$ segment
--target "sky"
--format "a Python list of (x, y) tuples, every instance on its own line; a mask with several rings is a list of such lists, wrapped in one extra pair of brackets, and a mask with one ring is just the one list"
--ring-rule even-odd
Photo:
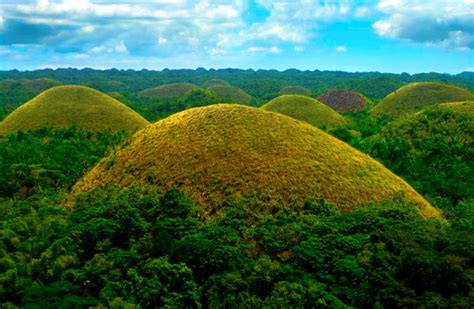
[(436, 72), (453, 74), (465, 71), (474, 71), (474, 0), (344, 0), (340, 1), (296, 0), (163, 0), (146, 1), (116, 0), (68, 0), (56, 1), (0, 0), (0, 70), (18, 69), (23, 70), (66, 67), (106, 69), (113, 68), (121, 69), (208, 68), (276, 69), (281, 70), (292, 68), (307, 70), (374, 71), (400, 73)]

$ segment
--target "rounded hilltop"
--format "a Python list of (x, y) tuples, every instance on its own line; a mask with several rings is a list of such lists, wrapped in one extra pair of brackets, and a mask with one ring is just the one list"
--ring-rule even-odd
[(340, 90), (332, 89), (327, 91), (318, 98), (319, 100), (330, 107), (339, 112), (355, 112), (361, 109), (366, 106), (367, 100), (364, 96), (359, 93), (351, 91), (345, 90)]
[(372, 115), (379, 117), (384, 116), (390, 118), (396, 118), (417, 112), (426, 107), (429, 106), (447, 102), (474, 100), (474, 94), (468, 90), (453, 85), (433, 82), (420, 82), (418, 83), (411, 83), (404, 86), (393, 92), (387, 96), (378, 104), (372, 109)]
[(111, 97), (99, 91), (83, 86), (78, 86), (71, 85), (67, 86), (59, 86), (51, 88), (41, 93), (9, 114), (0, 124), (0, 134), (7, 134), (14, 133), (18, 131), (27, 131), (44, 127), (61, 128), (76, 126), (80, 128), (92, 130), (105, 130), (118, 131), (122, 130), (133, 131), (144, 128), (150, 123), (137, 113), (122, 103)]
[(261, 107), (262, 109), (273, 112), (280, 113), (305, 122), (317, 127), (321, 127), (332, 128), (343, 124), (346, 122), (345, 118), (338, 113), (336, 111), (317, 100), (306, 96), (298, 95), (282, 95), (270, 101)]
[(210, 79), (203, 83), (203, 87), (206, 88), (208, 88), (214, 86), (222, 86), (226, 87), (231, 86), (227, 81), (220, 79)]
[(405, 192), (408, 199), (419, 206), (422, 217), (438, 217), (439, 213), (405, 182), (376, 161), (316, 128), (286, 116), (246, 106), (230, 104), (219, 104), (210, 106), (190, 109), (173, 115), (136, 133), (129, 142), (104, 159), (76, 184), (73, 190), (73, 196), (99, 187), (120, 189), (134, 184), (149, 185), (163, 192), (169, 189), (178, 188), (194, 200), (206, 217), (221, 209), (226, 202), (248, 197), (262, 207), (283, 207), (302, 203), (306, 197), (323, 197), (344, 212), (369, 203), (389, 199), (398, 192)]
[(307, 88), (300, 86), (288, 86), (283, 88), (279, 91), (280, 96), (281, 95), (284, 95), (289, 94), (310, 96), (311, 94), (311, 93)]
[(157, 99), (174, 98), (179, 97), (183, 95), (192, 90), (200, 88), (196, 85), (191, 83), (170, 83), (172, 84), (167, 84), (152, 88), (149, 88), (139, 92), (138, 95), (141, 97), (152, 99)]
[(233, 86), (229, 86), (219, 85), (217, 84), (207, 88), (209, 90), (215, 93), (220, 97), (227, 101), (231, 102), (232, 103), (239, 103), (243, 104), (250, 103), (252, 99), (252, 97), (248, 94), (239, 88)]

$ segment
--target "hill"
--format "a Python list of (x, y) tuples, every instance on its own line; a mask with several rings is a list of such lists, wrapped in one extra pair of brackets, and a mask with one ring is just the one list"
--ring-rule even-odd
[(469, 102), (462, 102), (444, 103), (429, 107), (415, 114), (390, 123), (384, 128), (381, 133), (371, 138), (370, 143), (373, 155), (397, 173), (406, 179), (420, 192), (441, 206), (444, 204), (455, 205), (474, 196), (474, 163), (472, 159), (474, 146), (474, 101)]
[(223, 98), (230, 103), (239, 103), (244, 104), (249, 103), (252, 99), (252, 97), (248, 94), (242, 90), (236, 87), (230, 86), (215, 85), (207, 88), (209, 90), (217, 94), (218, 96)]
[(46, 90), (28, 102), (19, 107), (4, 119), (0, 124), (0, 134), (5, 134), (36, 129), (47, 126), (53, 128), (60, 128), (69, 127), (74, 125), (80, 128), (95, 130), (103, 130), (107, 129), (113, 131), (125, 130), (131, 131), (143, 128), (149, 124), (145, 119), (122, 103), (107, 95), (93, 89), (82, 86), (59, 86)]
[(228, 86), (232, 86), (227, 81), (220, 79), (213, 79), (206, 81), (203, 85), (204, 88), (208, 88), (214, 86), (223, 86), (227, 87)]
[(318, 98), (322, 102), (335, 110), (339, 112), (353, 112), (358, 111), (363, 108), (367, 104), (367, 100), (364, 96), (359, 93), (351, 91), (343, 90), (339, 90), (333, 89), (327, 91)]
[(138, 93), (139, 97), (151, 98), (155, 99), (180, 97), (181, 96), (192, 90), (199, 88), (199, 87), (193, 84), (189, 83), (171, 83), (173, 84), (168, 84), (153, 88), (146, 89)]
[(344, 212), (371, 202), (388, 199), (398, 192), (405, 192), (409, 200), (419, 206), (422, 217), (436, 217), (440, 214), (406, 183), (376, 161), (316, 128), (286, 116), (246, 106), (220, 104), (191, 109), (171, 116), (154, 124), (135, 134), (129, 144), (104, 159), (83, 178), (73, 189), (73, 195), (89, 191), (99, 186), (107, 187), (117, 185), (121, 188), (134, 184), (150, 185), (162, 192), (172, 188), (178, 188), (193, 199), (206, 216), (220, 210), (224, 202), (246, 198), (257, 207), (278, 208), (303, 202), (306, 197), (323, 197)]
[(310, 96), (311, 93), (310, 92), (307, 88), (300, 86), (289, 86), (282, 88), (279, 92), (280, 95), (293, 94), (297, 95), (301, 95)]
[(418, 83), (411, 83), (400, 88), (386, 97), (377, 105), (372, 109), (371, 113), (375, 116), (385, 116), (391, 118), (396, 118), (419, 111), (428, 106), (448, 102), (474, 100), (474, 94), (467, 90), (456, 86), (447, 84), (430, 82), (422, 82)]
[(309, 97), (298, 95), (282, 95), (270, 101), (261, 107), (263, 109), (269, 111), (280, 113), (305, 122), (317, 127), (327, 127), (332, 128), (344, 124), (346, 119), (332, 109), (315, 99)]

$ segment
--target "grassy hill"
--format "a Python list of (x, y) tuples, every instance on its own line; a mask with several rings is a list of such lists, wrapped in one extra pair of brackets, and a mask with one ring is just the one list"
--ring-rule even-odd
[(244, 104), (249, 103), (252, 99), (252, 97), (248, 94), (242, 90), (236, 87), (230, 86), (215, 85), (207, 88), (209, 90), (215, 93), (219, 96), (223, 98), (227, 101), (231, 103), (240, 103)]
[(311, 93), (310, 92), (307, 88), (300, 86), (289, 86), (282, 88), (279, 92), (280, 95), (293, 94), (297, 95), (301, 95), (310, 96)]
[(406, 183), (376, 161), (314, 127), (286, 116), (246, 106), (219, 104), (206, 107), (190, 109), (171, 116), (154, 124), (135, 134), (131, 141), (113, 154), (105, 158), (74, 187), (73, 194), (91, 190), (99, 186), (107, 187), (117, 185), (121, 188), (134, 184), (149, 185), (163, 192), (172, 188), (178, 188), (193, 199), (207, 217), (220, 210), (224, 202), (249, 197), (249, 202), (265, 209), (278, 208), (303, 202), (306, 197), (323, 197), (345, 213), (356, 207), (391, 198), (396, 192), (405, 192), (409, 200), (418, 205), (422, 217), (436, 217), (440, 214)]
[(138, 93), (139, 97), (151, 98), (155, 99), (179, 97), (192, 90), (199, 88), (199, 87), (193, 84), (189, 83), (171, 83), (173, 84), (168, 84), (153, 88), (146, 89)]
[(474, 197), (474, 161), (472, 160), (474, 152), (474, 101), (466, 102), (443, 103), (426, 109), (413, 115), (392, 122), (385, 127), (381, 133), (371, 138), (370, 143), (373, 155), (390, 167), (393, 171), (407, 179), (418, 191), (442, 204), (455, 205), (460, 201)]
[(317, 100), (306, 96), (296, 95), (282, 95), (270, 101), (266, 104), (262, 106), (262, 109), (283, 114), (310, 124), (317, 127), (335, 127), (343, 124), (346, 122), (343, 116), (324, 104)]
[(367, 99), (362, 95), (356, 92), (344, 90), (339, 90), (333, 89), (327, 91), (318, 98), (322, 102), (335, 110), (339, 112), (353, 112), (358, 111), (364, 107), (367, 103)]
[(227, 81), (220, 79), (211, 79), (205, 82), (204, 82), (203, 86), (204, 88), (208, 88), (214, 86), (223, 86), (227, 87), (228, 86), (232, 86)]
[(385, 116), (391, 118), (396, 118), (419, 111), (425, 107), (441, 103), (459, 101), (474, 100), (474, 94), (467, 90), (459, 87), (447, 84), (430, 82), (421, 82), (419, 83), (411, 83), (400, 88), (386, 97), (377, 105), (372, 110), (372, 115), (377, 116)]
[(74, 125), (80, 128), (95, 130), (108, 129), (112, 131), (127, 130), (131, 131), (143, 128), (149, 124), (146, 120), (134, 111), (115, 99), (105, 94), (90, 88), (82, 86), (59, 86), (46, 90), (28, 102), (19, 107), (4, 119), (0, 124), (0, 134), (7, 134), (19, 131), (24, 131), (41, 128), (46, 126), (54, 128), (70, 127)]

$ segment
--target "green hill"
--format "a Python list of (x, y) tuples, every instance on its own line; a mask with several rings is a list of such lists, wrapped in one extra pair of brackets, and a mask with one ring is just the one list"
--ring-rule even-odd
[(292, 94), (297, 95), (301, 95), (310, 96), (311, 94), (311, 93), (307, 88), (300, 86), (289, 86), (282, 88), (279, 92), (280, 95)]
[(356, 92), (344, 90), (339, 90), (333, 89), (327, 91), (318, 98), (322, 102), (335, 110), (339, 112), (354, 112), (358, 111), (364, 107), (367, 103), (367, 99), (362, 95)]
[(385, 116), (391, 118), (396, 118), (419, 111), (428, 106), (448, 102), (471, 100), (474, 100), (474, 94), (467, 90), (459, 87), (447, 84), (430, 82), (422, 82), (418, 83), (411, 83), (400, 88), (386, 97), (377, 105), (371, 111), (374, 116)]
[(419, 206), (422, 217), (438, 217), (439, 213), (406, 183), (378, 162), (314, 127), (286, 116), (246, 106), (220, 104), (183, 111), (160, 121), (136, 133), (128, 144), (104, 159), (83, 178), (73, 189), (73, 195), (91, 190), (99, 186), (124, 188), (134, 184), (150, 185), (162, 192), (172, 188), (178, 188), (193, 199), (201, 208), (206, 217), (221, 209), (224, 202), (242, 198), (251, 198), (253, 202), (265, 208), (280, 207), (302, 203), (306, 197), (323, 197), (345, 213), (356, 207), (391, 198), (396, 192), (405, 192), (409, 200)]
[(224, 98), (227, 102), (232, 103), (239, 103), (244, 104), (249, 103), (252, 99), (252, 97), (248, 94), (242, 90), (236, 87), (230, 86), (215, 85), (207, 88), (209, 90), (215, 93), (220, 97)]
[(28, 102), (19, 107), (4, 119), (0, 124), (0, 134), (7, 134), (19, 131), (24, 131), (41, 128), (46, 126), (54, 128), (58, 128), (69, 127), (74, 125), (80, 128), (95, 130), (103, 130), (107, 129), (113, 131), (126, 130), (131, 131), (143, 128), (149, 124), (145, 119), (122, 103), (111, 97), (105, 94), (90, 88), (82, 86), (59, 86), (46, 90)]
[(460, 201), (474, 197), (474, 163), (473, 159), (474, 149), (474, 101), (466, 102), (442, 103), (424, 110), (408, 117), (404, 117), (385, 126), (381, 133), (371, 138), (372, 151), (375, 156), (395, 172), (409, 181), (418, 191), (431, 198), (436, 199), (442, 204), (442, 200), (447, 200), (448, 204), (455, 205)]
[(204, 89), (205, 88), (208, 88), (214, 86), (223, 86), (227, 87), (232, 85), (226, 81), (221, 79), (212, 79), (207, 81), (203, 84)]
[(199, 88), (199, 87), (193, 84), (189, 83), (171, 83), (173, 84), (168, 84), (153, 88), (146, 89), (138, 93), (140, 97), (156, 99), (181, 97), (181, 96), (192, 90)]
[(346, 122), (343, 116), (324, 104), (317, 100), (309, 97), (298, 95), (282, 95), (270, 101), (262, 107), (262, 109), (283, 114), (310, 124), (317, 127), (335, 127), (343, 124)]

